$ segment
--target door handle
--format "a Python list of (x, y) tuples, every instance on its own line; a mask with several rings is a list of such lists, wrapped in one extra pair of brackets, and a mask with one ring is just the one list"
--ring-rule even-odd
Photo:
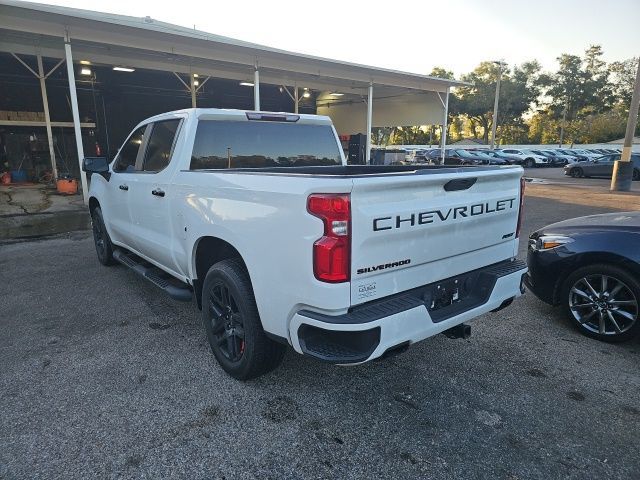
[(128, 190), (128, 186), (124, 184), (120, 184), (122, 185), (119, 185), (119, 189), (126, 191)]
[(157, 189), (153, 189), (151, 193), (156, 196), (163, 197), (165, 196), (165, 192), (163, 190)]

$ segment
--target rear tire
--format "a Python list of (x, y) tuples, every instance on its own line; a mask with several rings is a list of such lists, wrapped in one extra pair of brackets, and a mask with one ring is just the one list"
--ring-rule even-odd
[(116, 262), (113, 257), (113, 245), (106, 229), (100, 207), (95, 207), (91, 213), (93, 237), (94, 237), (94, 243), (98, 259), (102, 265), (107, 266), (114, 265)]
[(584, 177), (584, 174), (582, 168), (578, 167), (575, 167), (571, 169), (570, 173), (573, 178), (580, 178)]
[(570, 274), (565, 281), (561, 293), (561, 302), (566, 313), (580, 332), (590, 337), (603, 341), (615, 343), (625, 341), (637, 336), (640, 332), (640, 283), (624, 269), (608, 264), (596, 264), (583, 267)]
[(202, 294), (202, 318), (211, 349), (218, 362), (225, 372), (239, 380), (248, 380), (265, 374), (276, 368), (281, 362), (286, 351), (286, 346), (269, 339), (263, 330), (249, 276), (240, 259), (227, 259), (213, 265), (209, 270), (204, 280)]

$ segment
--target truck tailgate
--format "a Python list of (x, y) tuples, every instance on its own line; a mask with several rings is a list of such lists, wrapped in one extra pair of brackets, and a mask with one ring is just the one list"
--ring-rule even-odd
[(354, 178), (351, 195), (352, 225), (351, 304), (355, 305), (447, 278), (513, 257), (517, 251), (516, 231), (518, 219), (522, 170), (517, 166), (489, 170), (466, 168), (457, 173), (396, 175)]

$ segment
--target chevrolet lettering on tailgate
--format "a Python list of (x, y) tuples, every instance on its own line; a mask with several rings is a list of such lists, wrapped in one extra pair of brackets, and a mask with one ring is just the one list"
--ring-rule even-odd
[(413, 213), (404, 217), (400, 215), (376, 218), (373, 221), (373, 231), (391, 230), (395, 228), (398, 229), (403, 227), (421, 225), (434, 223), (437, 220), (444, 222), (457, 219), (463, 217), (471, 217), (489, 214), (501, 211), (513, 209), (516, 205), (516, 197), (512, 198), (488, 202), (474, 204), (467, 206), (453, 207), (446, 210), (435, 210)]

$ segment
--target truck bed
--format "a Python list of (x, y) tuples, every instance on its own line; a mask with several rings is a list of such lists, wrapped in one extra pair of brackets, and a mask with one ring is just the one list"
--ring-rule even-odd
[(521, 168), (517, 166), (454, 166), (432, 165), (396, 165), (392, 166), (358, 165), (347, 165), (345, 166), (320, 166), (298, 167), (279, 167), (247, 168), (184, 170), (185, 172), (218, 173), (274, 174), (294, 176), (299, 175), (306, 175), (340, 177), (351, 177), (380, 176), (390, 174), (401, 174), (422, 175), (468, 173), (472, 171), (494, 171), (508, 169)]

